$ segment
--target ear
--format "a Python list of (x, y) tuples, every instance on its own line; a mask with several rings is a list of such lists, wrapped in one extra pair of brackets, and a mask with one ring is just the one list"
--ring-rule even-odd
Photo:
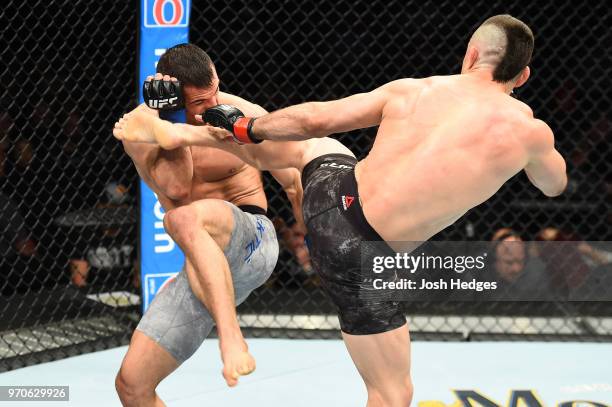
[(520, 87), (525, 84), (530, 76), (530, 70), (529, 66), (528, 66), (524, 68), (519, 77), (514, 87), (516, 88)]
[(468, 46), (468, 48), (464, 57), (463, 63), (462, 66), (462, 73), (464, 73), (468, 71), (473, 68), (477, 60), (479, 55), (478, 50), (475, 46), (471, 45), (473, 46)]

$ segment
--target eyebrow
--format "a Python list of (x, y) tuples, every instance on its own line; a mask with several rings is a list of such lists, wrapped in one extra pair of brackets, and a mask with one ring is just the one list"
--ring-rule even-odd
[(214, 93), (213, 93), (209, 96), (208, 97), (198, 98), (192, 101), (190, 104), (194, 104), (195, 103), (209, 98), (215, 95), (219, 92), (220, 88), (220, 87), (219, 83), (218, 85)]

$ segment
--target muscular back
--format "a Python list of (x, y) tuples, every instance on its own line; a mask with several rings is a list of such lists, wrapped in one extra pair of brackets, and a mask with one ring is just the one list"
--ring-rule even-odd
[(374, 145), (369, 155), (357, 166), (357, 179), (365, 215), (376, 230), (387, 240), (425, 240), (454, 222), (468, 210), (488, 199), (509, 179), (528, 165), (531, 150), (537, 143), (531, 139), (537, 125), (529, 108), (524, 104), (465, 75), (458, 75), (417, 80), (397, 81), (393, 95), (383, 107), (382, 119)]

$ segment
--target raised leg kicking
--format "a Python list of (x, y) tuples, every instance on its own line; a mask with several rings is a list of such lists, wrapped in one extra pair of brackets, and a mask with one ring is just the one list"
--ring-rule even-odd
[[(410, 342), (405, 318), (397, 301), (367, 301), (355, 294), (364, 289), (360, 271), (360, 245), (362, 241), (425, 241), (460, 218), (465, 212), (490, 198), (508, 180), (521, 171), (546, 195), (552, 197), (562, 193), (567, 182), (565, 161), (555, 149), (553, 133), (543, 121), (534, 118), (532, 110), (525, 104), (509, 96), (513, 89), (523, 85), (530, 75), (529, 64), (533, 48), (533, 33), (524, 23), (507, 14), (488, 18), (472, 35), (463, 62), (461, 74), (394, 81), (372, 91), (329, 102), (314, 102), (293, 106), (255, 119), (230, 106), (212, 107), (200, 119), (218, 127), (195, 127), (156, 120), (148, 127), (140, 126), (138, 115), (127, 116), (116, 124), (115, 137), (139, 142), (184, 145), (217, 146), (260, 168), (294, 167), (301, 171), (304, 191), (303, 212), (311, 242), (311, 256), (315, 270), (320, 274), (324, 287), (337, 307), (344, 342), (368, 389), (368, 406), (408, 406), (413, 398), (410, 371)], [(359, 162), (339, 142), (329, 139), (326, 135), (379, 125), (375, 142), (368, 156)], [(233, 140), (243, 143), (260, 143), (240, 146), (232, 144)]]

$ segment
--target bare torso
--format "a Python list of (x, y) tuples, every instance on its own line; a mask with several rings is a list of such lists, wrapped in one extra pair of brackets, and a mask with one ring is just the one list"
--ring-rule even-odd
[[(227, 201), (237, 205), (255, 205), (267, 210), (267, 202), (264, 190), (260, 171), (245, 163), (233, 154), (216, 148), (200, 146), (190, 146), (189, 149), (193, 165), (193, 172), (190, 190), (186, 197), (179, 200), (173, 199), (161, 188), (154, 181), (145, 159), (141, 159), (135, 154), (130, 154), (141, 177), (157, 195), (160, 202), (166, 211), (202, 199), (218, 199)], [(240, 104), (240, 99), (224, 93), (219, 93), (219, 103), (227, 103)], [(159, 148), (151, 145), (131, 143), (133, 148)]]
[(435, 77), (408, 82), (405, 97), (400, 95), (387, 103), (374, 145), (369, 155), (357, 165), (356, 174), (365, 217), (386, 241), (424, 241), (453, 223), (467, 211), (488, 199), (510, 178), (527, 166), (529, 155), (529, 135), (535, 121), (528, 106), (500, 92), (494, 91), (463, 75)]

